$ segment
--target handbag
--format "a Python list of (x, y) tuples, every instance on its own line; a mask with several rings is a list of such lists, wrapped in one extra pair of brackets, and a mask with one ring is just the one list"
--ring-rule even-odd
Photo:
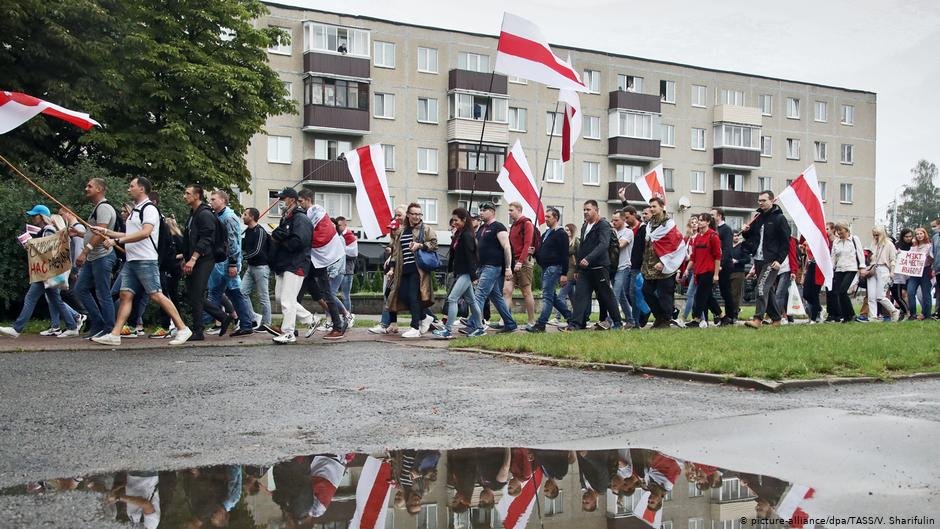
[[(422, 270), (428, 272), (436, 271), (442, 267), (442, 262), (438, 253), (434, 251), (419, 249), (415, 253), (417, 267)], [(418, 242), (424, 245), (425, 239), (425, 229), (423, 225), (419, 233)]]

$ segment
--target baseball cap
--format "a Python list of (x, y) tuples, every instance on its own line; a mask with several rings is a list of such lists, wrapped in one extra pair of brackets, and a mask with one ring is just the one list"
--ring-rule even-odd
[(41, 204), (37, 204), (32, 207), (32, 209), (26, 212), (26, 216), (33, 216), (38, 215), (51, 216), (51, 212), (47, 206)]
[(486, 202), (482, 202), (479, 207), (479, 211), (486, 210), (491, 210), (495, 211), (496, 209), (495, 205), (491, 202), (487, 201)]
[(287, 198), (298, 199), (298, 194), (296, 190), (292, 187), (286, 187), (278, 194), (278, 198), (282, 199)]

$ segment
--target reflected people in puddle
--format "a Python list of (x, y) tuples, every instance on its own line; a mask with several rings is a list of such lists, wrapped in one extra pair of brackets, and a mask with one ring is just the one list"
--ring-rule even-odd
[[(110, 474), (48, 480), (6, 490), (4, 494), (86, 494), (100, 505), (101, 518), (150, 529), (232, 527), (282, 529), (305, 528), (329, 529), (364, 528), (390, 529), (565, 528), (739, 528), (743, 516), (750, 527), (803, 527), (815, 490), (768, 476), (729, 470), (646, 449), (631, 448), (575, 451), (516, 447), (491, 447), (449, 450), (395, 450), (379, 454), (317, 454), (297, 456), (268, 466), (222, 465), (172, 471), (129, 471)], [(789, 524), (751, 522), (756, 518), (794, 520)]]

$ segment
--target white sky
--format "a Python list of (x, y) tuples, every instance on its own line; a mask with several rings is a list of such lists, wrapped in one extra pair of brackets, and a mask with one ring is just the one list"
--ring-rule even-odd
[(535, 22), (552, 44), (587, 48), (706, 67), (877, 92), (876, 216), (880, 216), (886, 204), (893, 200), (896, 187), (909, 182), (910, 170), (921, 157), (940, 164), (940, 97), (940, 0), (789, 0), (785, 2), (757, 2), (742, 0), (661, 0), (657, 1), (547, 0), (519, 0), (510, 3), (491, 0), (450, 1), (354, 0), (275, 0), (283, 4), (381, 18), (387, 20), (497, 35), (505, 9)]

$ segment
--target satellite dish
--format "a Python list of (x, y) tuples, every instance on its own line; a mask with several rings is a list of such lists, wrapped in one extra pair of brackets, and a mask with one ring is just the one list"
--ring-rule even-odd
[(679, 198), (678, 203), (680, 208), (680, 212), (691, 207), (691, 203), (690, 198), (684, 195)]

